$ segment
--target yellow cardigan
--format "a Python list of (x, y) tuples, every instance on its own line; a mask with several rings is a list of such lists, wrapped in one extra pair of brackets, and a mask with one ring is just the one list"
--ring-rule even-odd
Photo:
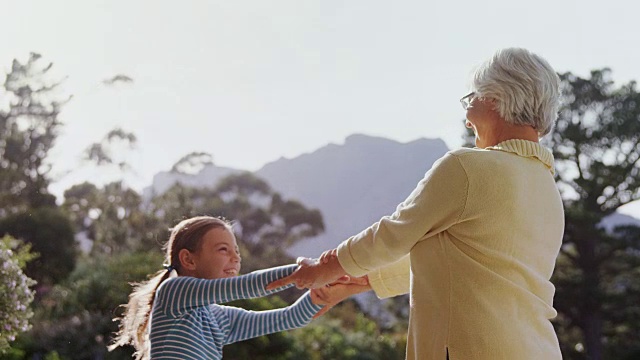
[(463, 149), (450, 152), (436, 162), (406, 200), (398, 206), (395, 212), (339, 245), (338, 258), (345, 271), (354, 276), (368, 275), (373, 288), (379, 297), (389, 297), (410, 292), (410, 318), (408, 334), (407, 359), (428, 359), (445, 360), (447, 350), (451, 360), (548, 360), (561, 359), (558, 341), (550, 320), (557, 315), (552, 303), (555, 289), (550, 280), (561, 244), (564, 228), (564, 216), (561, 198), (553, 177), (553, 155), (538, 143), (522, 140), (509, 140), (485, 149)]

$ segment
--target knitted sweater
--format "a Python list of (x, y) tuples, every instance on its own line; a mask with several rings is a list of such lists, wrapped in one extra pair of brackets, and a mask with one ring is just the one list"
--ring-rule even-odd
[(266, 285), (275, 280), (290, 275), (298, 265), (290, 265), (258, 271), (238, 277), (209, 280), (183, 276), (168, 279), (161, 284), (157, 291), (152, 313), (150, 330), (151, 358), (155, 360), (166, 359), (222, 359), (222, 351), (223, 345), (263, 335), (305, 326), (322, 307), (312, 303), (308, 292), (301, 297), (291, 306), (275, 310), (254, 312), (239, 308), (219, 305), (234, 300), (261, 297), (285, 289), (285, 287), (269, 291), (264, 290)]
[(360, 276), (368, 273), (371, 284), (379, 297), (388, 297), (410, 292), (410, 321), (408, 334), (407, 359), (445, 359), (447, 351), (451, 360), (517, 360), (561, 359), (558, 341), (550, 320), (556, 316), (552, 303), (555, 289), (550, 280), (561, 244), (564, 228), (564, 218), (562, 202), (553, 177), (553, 155), (537, 143), (523, 140), (509, 140), (492, 147), (456, 150), (448, 153), (436, 163), (405, 201), (399, 205), (394, 213), (340, 244), (337, 255), (341, 264), (350, 275)]

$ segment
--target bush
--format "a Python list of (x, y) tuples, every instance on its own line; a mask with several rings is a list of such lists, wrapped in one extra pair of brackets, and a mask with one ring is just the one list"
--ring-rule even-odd
[(38, 281), (38, 296), (42, 289), (47, 289), (66, 278), (75, 266), (76, 256), (74, 232), (68, 216), (60, 210), (55, 208), (38, 208), (15, 214), (0, 219), (0, 237), (5, 234), (21, 240), (26, 244), (30, 244), (32, 249), (40, 255), (37, 259), (28, 263), (27, 267), (23, 268), (28, 276)]
[(35, 285), (35, 281), (25, 275), (22, 270), (28, 261), (34, 258), (34, 255), (29, 252), (30, 246), (20, 246), (20, 242), (10, 237), (6, 236), (0, 240), (0, 274), (0, 353), (6, 352), (10, 347), (10, 342), (14, 341), (17, 335), (30, 329), (29, 319), (34, 315), (30, 309), (30, 305), (34, 298), (34, 292), (30, 287)]
[(131, 359), (133, 351), (128, 346), (107, 353), (107, 348), (118, 325), (112, 318), (119, 316), (121, 311), (120, 305), (126, 303), (131, 289), (130, 283), (145, 280), (149, 274), (161, 268), (163, 258), (159, 252), (152, 253), (132, 253), (109, 257), (81, 258), (75, 269), (66, 280), (52, 288), (39, 302), (39, 306), (36, 310), (34, 325), (30, 331), (20, 336), (15, 345), (25, 352), (23, 359), (41, 358), (47, 354), (56, 353), (60, 359)]

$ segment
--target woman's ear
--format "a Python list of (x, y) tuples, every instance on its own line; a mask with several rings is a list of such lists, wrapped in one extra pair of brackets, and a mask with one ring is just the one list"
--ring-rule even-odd
[(194, 254), (192, 253), (187, 249), (182, 248), (179, 252), (179, 256), (178, 256), (180, 263), (181, 268), (187, 270), (195, 270), (196, 268), (196, 264)]

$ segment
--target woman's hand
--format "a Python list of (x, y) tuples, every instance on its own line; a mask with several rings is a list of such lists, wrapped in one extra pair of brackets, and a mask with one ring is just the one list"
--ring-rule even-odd
[(339, 262), (336, 256), (330, 259), (325, 263), (319, 262), (318, 260), (306, 258), (298, 258), (298, 267), (291, 275), (275, 281), (267, 285), (266, 289), (270, 290), (290, 284), (294, 284), (298, 289), (307, 288), (313, 289), (322, 287), (327, 284), (333, 283), (346, 274)]

